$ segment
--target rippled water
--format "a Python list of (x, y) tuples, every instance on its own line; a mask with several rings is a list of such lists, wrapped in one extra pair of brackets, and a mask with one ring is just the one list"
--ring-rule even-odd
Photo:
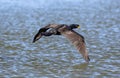
[[(18, 0), (0, 0), (0, 78), (56, 78), (116, 78), (120, 76), (120, 1), (118, 0)], [(87, 49), (88, 49), (91, 60), (89, 64), (86, 64), (84, 60), (77, 50), (69, 43), (69, 41), (62, 36), (58, 36), (44, 37), (35, 43), (32, 43), (32, 39), (39, 29), (39, 28), (44, 26), (45, 25), (49, 24), (50, 23), (64, 23), (66, 24), (77, 23), (81, 25), (81, 29), (77, 29), (76, 31), (80, 33), (85, 37), (87, 45)]]

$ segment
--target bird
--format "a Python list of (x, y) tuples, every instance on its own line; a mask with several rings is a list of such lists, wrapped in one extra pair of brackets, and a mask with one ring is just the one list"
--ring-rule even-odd
[(85, 38), (80, 34), (73, 30), (73, 29), (80, 28), (80, 25), (78, 24), (69, 24), (71, 25), (63, 24), (49, 24), (44, 27), (40, 28), (36, 35), (35, 35), (33, 39), (33, 43), (40, 39), (42, 36), (46, 36), (47, 38), (47, 36), (58, 35), (62, 35), (66, 37), (76, 48), (82, 55), (86, 62), (89, 63), (90, 60), (87, 49), (86, 50), (86, 45)]

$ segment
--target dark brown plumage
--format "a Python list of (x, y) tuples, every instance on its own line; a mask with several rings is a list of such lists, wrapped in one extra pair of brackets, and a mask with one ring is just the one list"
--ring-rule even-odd
[(78, 33), (73, 30), (74, 29), (79, 27), (79, 25), (77, 24), (72, 24), (68, 26), (69, 25), (63, 24), (58, 24), (60, 25), (56, 24), (50, 24), (42, 28), (40, 28), (40, 29), (36, 35), (35, 36), (33, 40), (33, 42), (37, 41), (38, 40), (43, 36), (59, 35), (63, 35), (77, 48), (82, 55), (86, 61), (87, 62), (89, 62), (90, 61), (87, 50), (86, 49), (85, 40), (84, 42), (84, 37)]

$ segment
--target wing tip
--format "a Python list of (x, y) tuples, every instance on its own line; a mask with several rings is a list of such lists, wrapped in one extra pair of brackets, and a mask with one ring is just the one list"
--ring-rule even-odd
[(89, 56), (88, 55), (85, 59), (88, 64), (90, 60)]
[(42, 37), (42, 34), (38, 32), (35, 36), (32, 42), (34, 43)]

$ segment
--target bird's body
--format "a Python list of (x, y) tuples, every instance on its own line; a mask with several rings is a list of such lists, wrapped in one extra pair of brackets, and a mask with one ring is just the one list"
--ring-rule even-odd
[[(84, 42), (84, 37), (78, 33), (73, 30), (74, 28), (78, 28), (80, 26), (77, 24), (72, 24), (69, 26), (65, 24), (58, 24), (60, 25), (54, 24), (50, 24), (40, 29), (39, 31), (35, 36), (33, 42), (37, 41), (37, 40), (43, 36), (59, 35), (62, 35), (66, 37), (79, 51), (87, 62), (89, 62), (90, 61), (87, 50), (86, 49), (85, 40)], [(46, 30), (51, 29), (48, 31)]]

